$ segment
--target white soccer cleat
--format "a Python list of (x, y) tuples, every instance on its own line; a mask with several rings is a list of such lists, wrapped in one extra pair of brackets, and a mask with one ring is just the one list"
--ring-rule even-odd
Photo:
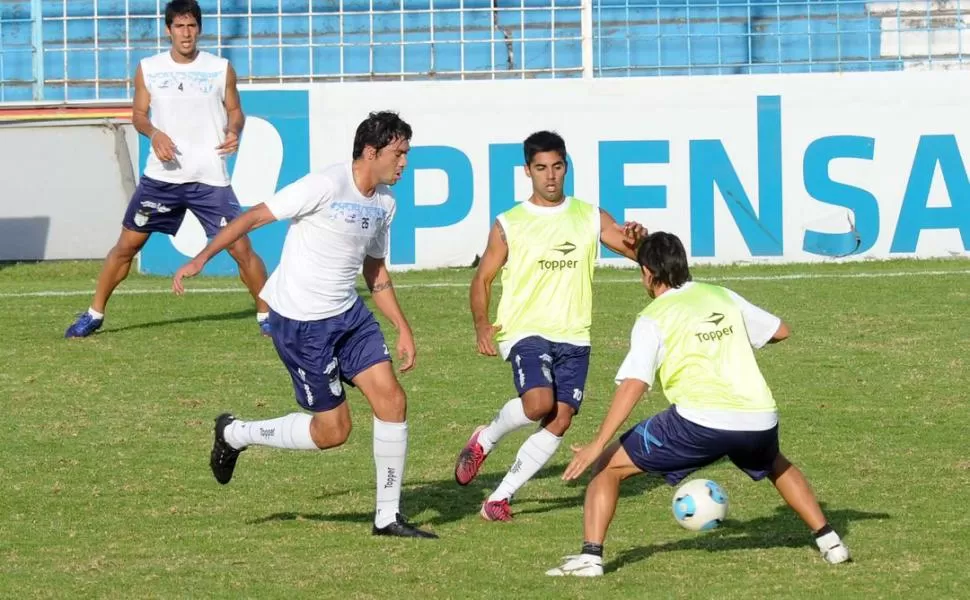
[(823, 550), (820, 550), (822, 558), (829, 564), (838, 564), (849, 561), (852, 559), (848, 548), (840, 542), (835, 545)]
[(601, 557), (585, 554), (564, 557), (565, 562), (561, 566), (546, 571), (546, 575), (551, 576), (563, 576), (594, 577), (603, 575), (603, 569)]

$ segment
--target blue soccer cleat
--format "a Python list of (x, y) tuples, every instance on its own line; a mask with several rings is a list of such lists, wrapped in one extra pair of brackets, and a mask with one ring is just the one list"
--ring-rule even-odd
[(77, 338), (86, 337), (92, 334), (102, 326), (103, 322), (103, 318), (99, 319), (94, 318), (86, 311), (79, 315), (73, 324), (65, 331), (65, 338)]

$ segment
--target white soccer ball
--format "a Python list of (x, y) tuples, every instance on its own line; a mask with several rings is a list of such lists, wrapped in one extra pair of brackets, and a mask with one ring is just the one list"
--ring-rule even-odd
[(728, 503), (728, 497), (723, 488), (715, 482), (707, 479), (694, 479), (683, 484), (677, 489), (673, 497), (672, 510), (675, 518), (682, 527), (692, 531), (710, 530), (718, 527), (727, 515)]

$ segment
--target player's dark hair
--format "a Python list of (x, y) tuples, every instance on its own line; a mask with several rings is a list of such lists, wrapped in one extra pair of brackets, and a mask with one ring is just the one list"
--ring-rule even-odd
[(565, 163), (567, 159), (567, 155), (565, 142), (563, 138), (555, 132), (547, 131), (538, 131), (527, 137), (523, 144), (524, 154), (526, 165), (531, 165), (535, 155), (541, 152), (557, 152)]
[(176, 17), (186, 15), (190, 15), (194, 17), (201, 32), (202, 24), (202, 14), (200, 6), (196, 0), (172, 0), (165, 5), (165, 21), (166, 27), (171, 27)]
[(389, 111), (370, 112), (367, 119), (361, 122), (357, 128), (354, 141), (352, 158), (356, 160), (362, 156), (366, 146), (370, 146), (379, 151), (397, 139), (409, 141), (412, 136), (411, 126), (399, 117), (397, 113)]
[(637, 261), (641, 268), (648, 270), (656, 282), (664, 284), (672, 288), (678, 288), (691, 279), (686, 252), (681, 240), (675, 235), (668, 232), (659, 231), (647, 235), (642, 241), (637, 252)]

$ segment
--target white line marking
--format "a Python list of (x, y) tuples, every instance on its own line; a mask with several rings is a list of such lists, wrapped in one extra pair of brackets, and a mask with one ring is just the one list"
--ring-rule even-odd
[[(826, 279), (858, 279), (903, 277), (910, 276), (929, 276), (970, 275), (970, 269), (958, 270), (895, 271), (879, 272), (819, 273), (799, 273), (772, 275), (740, 275), (703, 278), (698, 280), (709, 282), (750, 281), (776, 281)], [(93, 295), (93, 290), (68, 290), (64, 291), (43, 291), (0, 293), (0, 299), (39, 297), (67, 297)], [(471, 282), (432, 282), (416, 284), (395, 284), (395, 289), (446, 288), (463, 288), (468, 286)], [(248, 293), (245, 287), (222, 287), (220, 288), (188, 288), (187, 293), (195, 294)], [(169, 288), (145, 289), (118, 289), (113, 295), (138, 295), (173, 294)], [(639, 278), (607, 279), (594, 279), (595, 284), (630, 284), (638, 282)]]

